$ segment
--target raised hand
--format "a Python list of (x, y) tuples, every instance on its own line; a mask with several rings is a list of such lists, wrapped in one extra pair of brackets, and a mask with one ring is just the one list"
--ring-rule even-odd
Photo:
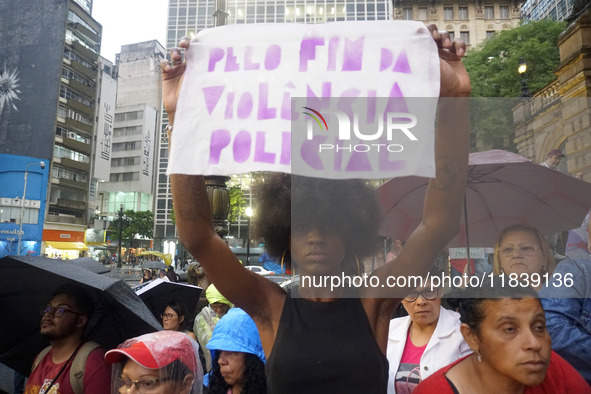
[(440, 76), (441, 82), (440, 97), (463, 97), (470, 96), (471, 90), (470, 79), (461, 59), (465, 55), (466, 49), (466, 45), (461, 39), (457, 38), (452, 41), (448, 32), (438, 30), (436, 26), (432, 24), (427, 27), (437, 45), (440, 58)]
[(177, 48), (173, 48), (170, 53), (171, 57), (171, 61), (165, 61), (161, 63), (163, 98), (164, 106), (167, 112), (170, 124), (174, 124), (174, 118), (181, 84), (186, 67), (186, 63), (181, 52), (182, 49), (187, 50), (190, 44), (190, 37), (183, 37), (179, 43)]

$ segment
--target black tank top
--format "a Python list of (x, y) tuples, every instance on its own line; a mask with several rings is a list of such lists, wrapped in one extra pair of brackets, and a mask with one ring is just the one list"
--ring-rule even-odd
[(366, 314), (359, 298), (345, 298), (330, 302), (315, 302), (300, 298), (292, 298), (289, 294), (286, 298), (273, 348), (266, 365), (268, 393), (272, 394), (355, 393), (381, 394), (387, 392), (388, 370), (388, 361), (377, 345)]

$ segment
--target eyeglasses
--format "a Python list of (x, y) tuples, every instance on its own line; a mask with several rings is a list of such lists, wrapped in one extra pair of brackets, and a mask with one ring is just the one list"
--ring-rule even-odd
[(165, 313), (161, 314), (162, 321), (163, 320), (169, 320), (176, 316), (175, 315), (171, 313)]
[(78, 315), (81, 315), (81, 313), (76, 312), (66, 308), (60, 307), (53, 308), (53, 307), (48, 306), (40, 310), (40, 315), (43, 316), (48, 313), (51, 316), (58, 317), (58, 318), (62, 317), (65, 312), (67, 312)]
[(410, 302), (414, 302), (420, 296), (429, 301), (436, 299), (438, 296), (438, 289), (434, 289), (432, 290), (425, 290), (421, 292), (419, 292), (415, 291), (408, 294), (404, 299), (405, 301)]
[(508, 257), (512, 255), (515, 250), (517, 250), (522, 254), (526, 256), (530, 256), (534, 255), (539, 248), (538, 247), (530, 246), (521, 246), (517, 248), (511, 247), (505, 247), (500, 249), (499, 253), (503, 256)]
[(128, 391), (132, 389), (132, 386), (135, 386), (136, 390), (141, 394), (150, 393), (154, 392), (162, 382), (172, 380), (172, 378), (168, 377), (167, 378), (157, 379), (145, 379), (132, 381), (132, 380), (125, 378), (115, 378), (116, 390), (122, 393), (121, 389)]

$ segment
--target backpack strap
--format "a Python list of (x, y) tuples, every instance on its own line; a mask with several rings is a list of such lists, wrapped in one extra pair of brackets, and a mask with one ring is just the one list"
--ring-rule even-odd
[(43, 359), (48, 353), (51, 349), (51, 346), (47, 346), (39, 353), (35, 359), (31, 369), (31, 373), (32, 373)]
[(94, 342), (90, 341), (85, 343), (81, 346), (73, 360), (72, 365), (70, 371), (70, 381), (74, 394), (84, 394), (84, 388), (83, 381), (87, 359), (90, 353), (94, 350), (100, 346), (100, 345)]

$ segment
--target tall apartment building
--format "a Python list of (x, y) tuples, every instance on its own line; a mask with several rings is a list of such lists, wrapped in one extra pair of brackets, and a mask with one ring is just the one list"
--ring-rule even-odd
[(573, 10), (576, 0), (527, 0), (522, 7), (521, 12), (523, 20), (535, 20), (550, 19), (556, 21), (561, 21), (565, 20), (569, 17)]
[[(321, 23), (335, 21), (358, 21), (391, 19), (391, 0), (271, 0), (169, 0), (166, 46), (170, 48), (176, 46), (181, 38), (198, 32), (203, 29), (225, 24), (266, 23)], [(172, 197), (169, 180), (165, 173), (168, 162), (168, 143), (164, 129), (168, 119), (164, 117), (161, 129), (158, 164), (157, 205), (155, 215), (155, 247), (166, 251), (175, 240), (175, 228), (171, 221)], [(245, 192), (247, 200), (250, 201), (250, 187), (252, 180), (258, 174), (233, 175), (229, 185), (240, 185)], [(241, 225), (245, 224), (247, 220), (243, 217)], [(240, 238), (240, 227), (240, 223), (237, 230)]]
[(520, 7), (524, 0), (514, 0), (488, 1), (478, 0), (474, 1), (460, 0), (449, 1), (435, 0), (393, 0), (394, 10), (394, 19), (403, 20), (417, 20), (422, 21), (426, 24), (436, 24), (440, 30), (447, 30), (452, 37), (459, 37), (468, 45), (468, 49), (477, 45), (486, 39), (491, 37), (497, 32), (511, 29), (518, 26), (521, 17)]
[(111, 157), (108, 179), (104, 182), (99, 182), (97, 196), (98, 216), (113, 219), (122, 205), (124, 210), (142, 211), (153, 210), (153, 195), (155, 156), (154, 152), (155, 140), (159, 135), (158, 129), (161, 122), (161, 105), (162, 95), (160, 86), (160, 64), (165, 58), (165, 50), (158, 41), (153, 40), (123, 46), (115, 61), (115, 69), (118, 77), (117, 96), (114, 113), (113, 132), (110, 151)]
[[(48, 163), (44, 174), (49, 176), (47, 189), (39, 194), (43, 209), (35, 219), (42, 230), (42, 236), (32, 240), (27, 233), (35, 215), (24, 216), (20, 239), (35, 243), (21, 246), (20, 254), (33, 253), (63, 254), (67, 250), (76, 251), (87, 248), (82, 244), (88, 221), (88, 206), (90, 178), (90, 160), (95, 122), (95, 114), (97, 91), (98, 62), (102, 28), (90, 15), (92, 0), (9, 0), (0, 2), (0, 62), (11, 74), (15, 95), (10, 110), (3, 110), (1, 127), (2, 137), (1, 153), (20, 155), (43, 160)], [(18, 217), (13, 224), (21, 224)], [(40, 249), (41, 237), (44, 242)]]

